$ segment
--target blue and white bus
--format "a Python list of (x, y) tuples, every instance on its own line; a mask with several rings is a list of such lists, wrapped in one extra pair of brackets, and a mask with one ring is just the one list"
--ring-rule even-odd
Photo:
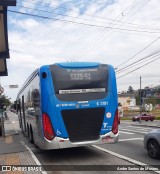
[(118, 128), (118, 108), (117, 93), (116, 80), (114, 68), (110, 65), (91, 62), (70, 62), (65, 63), (58, 63), (43, 66), (33, 72), (29, 78), (28, 78), (19, 92), (17, 98), (17, 108), (20, 127), (25, 134), (28, 135), (30, 142), (45, 150), (52, 149), (56, 149), (80, 146), (107, 143), (114, 143), (118, 142), (119, 133)]

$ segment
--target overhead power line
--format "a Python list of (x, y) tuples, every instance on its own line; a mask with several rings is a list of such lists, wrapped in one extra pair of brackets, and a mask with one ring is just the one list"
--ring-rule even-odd
[(63, 19), (53, 18), (45, 16), (38, 15), (26, 13), (24, 12), (20, 12), (12, 10), (7, 10), (10, 12), (24, 15), (29, 16), (40, 18), (53, 20), (57, 21), (70, 23), (82, 25), (93, 27), (106, 28), (113, 29), (117, 29), (123, 31), (138, 32), (142, 32), (146, 33), (144, 32), (151, 33), (156, 33), (156, 34), (160, 33), (160, 31), (158, 32), (143, 31), (141, 30), (134, 30), (122, 28), (118, 29), (118, 28), (109, 27), (92, 24), (79, 22)]
[[(130, 25), (139, 27), (139, 28), (143, 27), (142, 28), (154, 30), (160, 30), (160, 29), (156, 28), (153, 28), (149, 26), (146, 26), (138, 24), (131, 23), (123, 21), (121, 21), (117, 19), (112, 19), (107, 17), (101, 16), (93, 15), (86, 13), (82, 15), (85, 16), (86, 16), (95, 18), (107, 20), (112, 21), (116, 21), (121, 23)], [(23, 0), (20, 2), (24, 2), (37, 5), (42, 7), (46, 7), (53, 8), (55, 9), (53, 10), (62, 9), (66, 11), (69, 11), (67, 10), (72, 9), (71, 7), (67, 7), (67, 8), (61, 6), (51, 5), (48, 3), (44, 3), (44, 2), (42, 3), (38, 1), (35, 1), (31, 0), (33, 1)], [(65, 14), (56, 13), (55, 14), (59, 15), (63, 15)], [(76, 16), (75, 18), (77, 18)]]
[[(145, 50), (149, 47), (160, 39), (160, 37), (157, 38), (145, 47), (133, 56), (129, 58), (125, 61), (121, 63), (121, 64), (116, 67), (116, 69), (120, 67), (128, 62), (134, 58)], [(117, 73), (119, 71), (118, 69)]]
[[(83, 18), (76, 16), (78, 17), (73, 16), (60, 13), (57, 13), (52, 11), (48, 11), (40, 9), (32, 8), (19, 5), (16, 5), (16, 6), (21, 8), (28, 9), (32, 10), (46, 13), (53, 14), (60, 16), (72, 18), (74, 19), (78, 19), (88, 21), (101, 23), (105, 24), (109, 24), (103, 21), (98, 21), (90, 19)], [(136, 26), (135, 28), (137, 28)]]
[[(88, 45), (83, 47), (82, 48), (79, 52), (79, 53), (74, 55), (74, 57), (77, 57), (78, 54), (78, 58), (79, 58), (86, 54), (91, 48), (95, 47), (96, 43), (97, 45), (97, 41), (99, 42), (102, 37), (108, 32), (111, 30), (105, 28), (105, 30), (104, 28), (101, 32), (94, 36), (93, 37), (88, 43)], [(122, 20), (124, 16), (125, 15), (119, 14), (113, 21), (109, 26), (113, 27), (114, 26), (119, 22), (117, 20), (120, 16)], [(128, 8), (129, 7), (127, 7), (124, 11)], [(129, 4), (132, 5), (132, 4), (133, 3)]]
[(122, 72), (127, 70), (128, 69), (138, 65), (139, 64), (140, 64), (148, 60), (148, 59), (152, 59), (154, 57), (152, 56), (157, 56), (157, 53), (159, 56), (160, 52), (160, 49), (156, 50), (158, 51), (155, 51), (147, 56), (144, 57), (126, 66), (118, 70), (116, 70), (116, 72), (117, 74), (122, 73)]
[(147, 61), (152, 59), (158, 56), (159, 55), (160, 55), (160, 54), (157, 55), (155, 55), (151, 57), (147, 57), (143, 59), (137, 61), (131, 65), (127, 67), (121, 71), (119, 72), (115, 72), (118, 74), (119, 74), (129, 69), (131, 70), (133, 67), (136, 67), (141, 64), (141, 65)]
[[(80, 49), (83, 51), (80, 51), (77, 55), (79, 60), (82, 56), (83, 56), (87, 54), (89, 51), (90, 50), (94, 48), (100, 41), (105, 39), (111, 35), (115, 32), (117, 32), (117, 30), (121, 30), (121, 24), (119, 24), (116, 22), (112, 24), (112, 27), (118, 25), (118, 27), (114, 28), (114, 30), (110, 32), (112, 33), (107, 33), (110, 31), (109, 28), (102, 30), (102, 31), (99, 35), (99, 36), (94, 39), (93, 42), (88, 44), (88, 46), (85, 46), (84, 49)], [(128, 11), (126, 13), (124, 17), (122, 14), (121, 18), (123, 18), (127, 16), (128, 14), (132, 13), (133, 10), (138, 6), (139, 6), (140, 3), (141, 6), (141, 2), (139, 3), (137, 3)], [(143, 2), (149, 2), (148, 0), (146, 1), (146, 0)], [(109, 35), (106, 35), (107, 34)]]
[(136, 71), (137, 70), (138, 70), (151, 63), (152, 63), (157, 60), (160, 59), (160, 58), (159, 54), (157, 59), (156, 57), (155, 59), (150, 61), (145, 64), (134, 69), (135, 70), (129, 71), (129, 72), (122, 75), (116, 78), (118, 79), (123, 77)]
[(127, 25), (127, 27), (129, 27), (141, 29), (154, 30), (160, 31), (160, 27), (159, 29), (157, 28), (153, 28), (141, 25), (130, 23), (127, 22), (114, 19), (107, 18), (105, 17), (101, 17), (93, 15), (86, 15), (86, 14), (82, 16), (89, 16), (91, 17), (105, 19), (105, 21), (99, 21), (91, 19), (89, 19), (77, 16), (76, 17), (74, 16), (64, 14), (51, 11), (48, 11), (41, 9), (28, 7), (20, 5), (16, 5), (16, 7), (18, 7), (32, 10), (37, 11), (38, 11), (51, 14), (55, 14), (59, 16), (62, 16), (71, 18), (83, 20), (95, 22), (106, 24), (110, 24), (111, 23), (106, 23), (106, 20), (109, 21), (107, 20), (111, 21), (115, 21), (119, 23), (123, 23), (123, 25)]

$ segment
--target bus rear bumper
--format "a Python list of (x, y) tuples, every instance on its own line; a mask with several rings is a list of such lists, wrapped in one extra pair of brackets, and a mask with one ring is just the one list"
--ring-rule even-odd
[(102, 144), (106, 144), (117, 143), (119, 138), (119, 131), (117, 134), (113, 134), (113, 132), (109, 132), (104, 135), (100, 135), (100, 138), (98, 140), (90, 141), (76, 142), (72, 142), (68, 139), (70, 138), (65, 138), (65, 139), (60, 137), (56, 137), (51, 141), (49, 141), (45, 139), (45, 150), (54, 149), (68, 148), (75, 147), (91, 145)]

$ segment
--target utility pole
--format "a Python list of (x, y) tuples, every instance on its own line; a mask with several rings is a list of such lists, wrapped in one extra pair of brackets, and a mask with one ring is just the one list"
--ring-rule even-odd
[(141, 121), (142, 109), (142, 97), (141, 84), (141, 75), (140, 78), (140, 117), (139, 122), (141, 125)]

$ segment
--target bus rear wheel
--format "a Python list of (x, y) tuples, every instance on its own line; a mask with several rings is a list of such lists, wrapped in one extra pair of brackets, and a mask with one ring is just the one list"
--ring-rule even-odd
[(31, 144), (34, 144), (33, 133), (31, 125), (30, 127), (29, 136), (29, 140)]
[(29, 125), (27, 123), (27, 137), (29, 137)]
[(150, 157), (155, 159), (159, 159), (160, 157), (160, 147), (157, 141), (153, 139), (152, 139), (148, 141), (147, 146), (147, 150)]

